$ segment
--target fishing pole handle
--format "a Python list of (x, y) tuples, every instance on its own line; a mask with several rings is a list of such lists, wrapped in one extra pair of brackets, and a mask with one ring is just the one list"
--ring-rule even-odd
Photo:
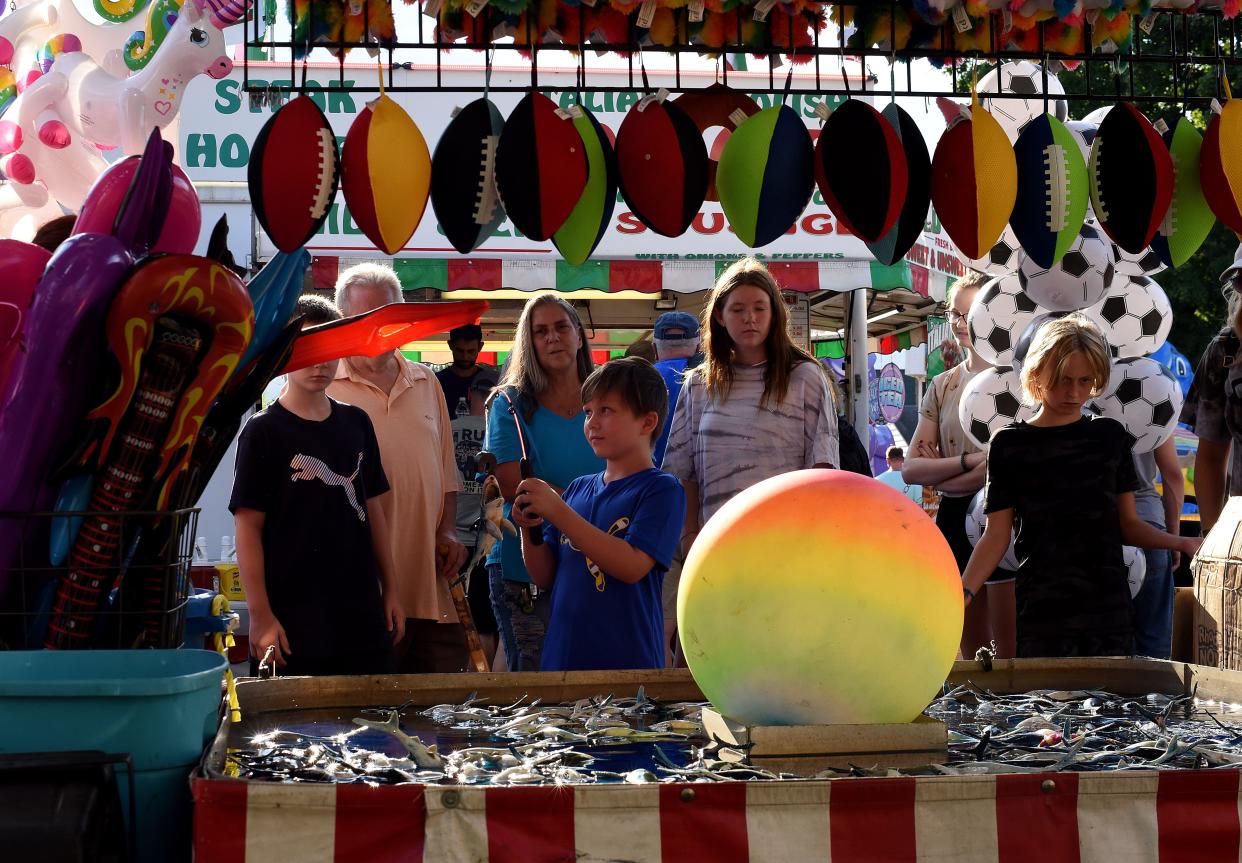
[[(527, 538), (529, 543), (533, 546), (538, 546), (543, 544), (542, 527), (527, 527), (528, 534)], [(532, 474), (530, 463), (528, 458), (522, 458), (519, 462), (520, 474), (522, 479), (530, 478)]]

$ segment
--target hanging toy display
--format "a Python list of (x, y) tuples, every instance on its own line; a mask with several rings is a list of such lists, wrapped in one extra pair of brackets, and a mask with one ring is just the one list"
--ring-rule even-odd
[(1157, 126), (1172, 159), (1174, 167), (1174, 182), (1171, 203), (1151, 242), (1151, 248), (1167, 266), (1178, 267), (1185, 263), (1206, 240), (1216, 220), (1206, 198), (1201, 183), (1201, 152), (1203, 137), (1187, 117), (1177, 117), (1171, 130), (1162, 120)]
[(1139, 254), (1148, 247), (1169, 207), (1173, 191), (1173, 165), (1168, 148), (1147, 119), (1133, 104), (1122, 102), (1112, 107), (1101, 122), (1092, 144), (1089, 174), (1092, 207), (1101, 227), (1121, 249), (1132, 254)]
[(709, 171), (708, 154), (702, 137), (693, 120), (675, 103), (659, 93), (646, 96), (628, 111), (617, 133), (615, 146), (619, 175), (619, 186), (625, 202), (641, 222), (655, 232), (670, 237), (678, 237), (687, 230), (705, 200)]
[(906, 199), (908, 180), (906, 157), (897, 128), (870, 105), (857, 99), (848, 98), (828, 115), (816, 143), (815, 152), (816, 181), (828, 207), (840, 222), (867, 243), (876, 242), (891, 230), (896, 223)]
[(769, 244), (790, 229), (809, 203), (814, 190), (814, 149), (802, 118), (791, 108), (784, 104), (763, 110), (749, 118), (730, 136), (721, 154), (717, 174), (717, 185), (722, 208), (737, 236), (747, 247), (756, 248)]
[(382, 91), (379, 97), (365, 106), (351, 126), (345, 140), (341, 162), (341, 185), (346, 204), (354, 221), (376, 247), (389, 255), (397, 254), (414, 233), (425, 209), (430, 189), (432, 165), (429, 151), (421, 131), (406, 111)]
[(564, 223), (580, 199), (587, 183), (588, 164), (581, 137), (570, 116), (558, 109), (555, 103), (539, 92), (531, 92), (520, 101), (507, 120), (499, 139), (496, 158), (496, 181), (499, 194), (509, 219), (527, 237), (541, 241), (548, 240)]
[(248, 177), (251, 205), (261, 226), (278, 250), (289, 253), (296, 251), (316, 234), (326, 219), (336, 194), (339, 180), (339, 159), (335, 135), (322, 111), (310, 97), (303, 94), (285, 104), (273, 114), (260, 131), (251, 150)]
[(948, 127), (938, 142), (932, 164), (931, 194), (933, 205), (949, 237), (967, 258), (980, 258), (996, 243), (1012, 213), (1017, 194), (1017, 167), (1013, 149), (1002, 127), (980, 105), (974, 90), (968, 111), (953, 103), (941, 106), (949, 113)]
[(562, 226), (553, 234), (552, 241), (565, 260), (574, 265), (580, 265), (586, 261), (599, 243), (611, 223), (618, 190), (616, 161), (612, 144), (604, 129), (592, 113), (579, 104), (568, 108), (580, 137), (588, 163), (587, 183), (580, 199)]
[(930, 156), (918, 126), (908, 113), (894, 102), (887, 105), (881, 114), (897, 135), (904, 157), (906, 169), (906, 192), (897, 220), (889, 231), (876, 241), (867, 243), (867, 247), (880, 263), (889, 267), (902, 259), (921, 235), (930, 205), (930, 179), (931, 167)]
[(1019, 172), (1016, 198), (1010, 225), (1028, 260), (1044, 270), (1050, 269), (1060, 261), (1078, 237), (1085, 218), (1089, 201), (1086, 164), (1072, 134), (1061, 121), (1049, 114), (1042, 114), (1027, 121), (1017, 138), (1014, 148)]
[(1200, 177), (1201, 187), (1210, 208), (1217, 218), (1236, 234), (1242, 235), (1242, 161), (1236, 156), (1242, 149), (1242, 103), (1232, 98), (1228, 79), (1223, 79), (1226, 100), (1220, 110), (1211, 117), (1203, 137), (1200, 159)]
[(504, 221), (505, 214), (496, 189), (495, 168), (496, 152), (504, 120), (495, 104), (485, 97), (469, 102), (453, 116), (436, 145), (432, 159), (430, 200), (437, 219), (451, 245), (461, 254), (468, 254), (492, 236)]

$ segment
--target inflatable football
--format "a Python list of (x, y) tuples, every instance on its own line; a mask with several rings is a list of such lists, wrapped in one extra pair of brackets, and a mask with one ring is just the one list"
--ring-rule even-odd
[(1151, 242), (1151, 248), (1167, 266), (1176, 267), (1186, 262), (1205, 241), (1215, 222), (1215, 218), (1207, 202), (1200, 180), (1201, 149), (1204, 138), (1186, 117), (1177, 117), (1173, 127), (1162, 135), (1174, 164), (1174, 183), (1171, 203)]
[(1086, 164), (1073, 134), (1056, 118), (1048, 114), (1042, 114), (1029, 120), (1018, 136), (1014, 147), (1018, 171), (1017, 197), (1009, 223), (1028, 259), (1044, 269), (1050, 269), (1060, 260), (1077, 238), (1084, 221), (1089, 200)]
[(431, 203), (439, 224), (449, 242), (459, 253), (466, 254), (474, 250), (497, 230), (506, 217), (495, 186), (495, 155), (504, 121), (496, 105), (487, 99), (476, 99), (460, 109), (451, 120), (436, 145), (432, 159)]
[(868, 104), (857, 99), (848, 99), (831, 112), (824, 124), (815, 146), (815, 179), (829, 209), (843, 225), (865, 242), (876, 242), (892, 229), (901, 213), (907, 194), (908, 170), (901, 137), (894, 124)]
[(309, 96), (301, 95), (278, 109), (261, 129), (251, 149), (248, 171), (248, 183), (251, 203), (261, 226), (279, 250), (290, 254), (303, 246), (320, 228), (327, 216), (336, 194), (339, 179), (337, 146), (335, 136), (324, 114)]
[(713, 146), (708, 149), (708, 183), (704, 200), (719, 201), (716, 183), (718, 148), (723, 146), (721, 139), (727, 139), (726, 133), (732, 133), (747, 118), (759, 112), (759, 105), (746, 93), (717, 82), (703, 89), (684, 93), (672, 100), (694, 123), (701, 135), (713, 128), (719, 127), (723, 130)]
[(1170, 204), (1173, 190), (1173, 165), (1168, 149), (1148, 120), (1132, 103), (1118, 103), (1104, 116), (1092, 144), (1089, 172), (1091, 200), (1095, 215), (1105, 232), (1122, 250), (1137, 255), (1149, 245)]
[(968, 259), (982, 258), (999, 238), (1012, 213), (1017, 191), (1017, 167), (1013, 149), (1002, 127), (979, 105), (977, 97), (972, 97), (969, 119), (961, 118), (954, 121), (939, 140), (932, 163), (931, 197), (936, 212), (950, 238)]
[(396, 254), (412, 236), (425, 209), (431, 183), (431, 160), (427, 145), (420, 130), (405, 110), (387, 95), (382, 94), (359, 113), (346, 136), (342, 160), (342, 191), (353, 220), (377, 248), (390, 255)]
[(708, 180), (708, 155), (701, 134), (693, 121), (676, 103), (657, 99), (644, 99), (630, 109), (617, 132), (615, 146), (620, 190), (626, 203), (640, 221), (652, 230), (666, 236), (677, 237), (686, 231), (705, 199)]
[(1242, 235), (1242, 166), (1238, 161), (1237, 155), (1242, 144), (1242, 102), (1231, 98), (1224, 105), (1220, 113), (1212, 117), (1203, 138), (1200, 162), (1200, 180), (1208, 205), (1219, 220), (1236, 233)]
[(814, 191), (814, 149), (805, 125), (798, 113), (788, 106), (779, 105), (761, 111), (744, 122), (728, 140), (721, 154), (717, 174), (717, 185), (722, 209), (740, 240), (749, 247), (761, 247), (775, 240), (791, 227), (807, 206)]
[(891, 265), (902, 259), (923, 231), (930, 205), (930, 157), (918, 126), (910, 115), (894, 103), (890, 103), (881, 114), (898, 135), (905, 158), (907, 170), (907, 189), (900, 213), (894, 226), (882, 237), (876, 241), (867, 243), (867, 247), (881, 264)]
[(611, 221), (617, 194), (615, 155), (605, 130), (591, 112), (581, 106), (574, 106), (570, 110), (588, 160), (588, 176), (586, 186), (578, 202), (564, 223), (553, 235), (553, 243), (567, 262), (576, 265), (585, 262), (598, 244)]
[(569, 114), (559, 111), (556, 104), (540, 93), (532, 92), (519, 102), (506, 122), (499, 140), (496, 161), (496, 179), (498, 191), (508, 217), (521, 233), (534, 240), (547, 240), (560, 228), (579, 201), (587, 182), (587, 159), (580, 136)]

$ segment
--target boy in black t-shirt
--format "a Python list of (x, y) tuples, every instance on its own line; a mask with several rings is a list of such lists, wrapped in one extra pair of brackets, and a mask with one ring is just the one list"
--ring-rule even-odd
[(1020, 377), (1025, 395), (1039, 406), (1035, 417), (1002, 428), (992, 437), (988, 454), (986, 496), (987, 525), (962, 576), (967, 604), (995, 569), (1008, 548), (1012, 529), (1016, 526), (1016, 551), (1019, 562), (1016, 581), (1018, 657), (1116, 656), (1133, 654), (1133, 614), (1122, 550), (1123, 543), (1144, 548), (1166, 548), (1193, 555), (1200, 540), (1167, 533), (1143, 522), (1138, 516), (1133, 496), (1138, 483), (1131, 453), (1131, 439), (1122, 425), (1108, 417), (1083, 415), (1083, 405), (1106, 387), (1110, 375), (1109, 347), (1096, 326), (1082, 315), (1073, 314), (1041, 325), (1028, 352)]
[[(250, 615), (250, 650), (257, 660), (272, 646), (276, 664), (288, 675), (374, 674), (392, 671), (392, 644), (403, 635), (405, 616), (397, 594), (382, 501), (389, 490), (372, 424), (364, 410), (329, 399), (324, 393), (336, 374), (337, 360), (289, 372), (285, 389), (275, 404), (251, 417), (239, 437), (235, 481), (229, 508), (235, 516), (238, 563)], [(324, 299), (304, 295), (296, 307), (306, 326), (340, 319), (340, 311)]]

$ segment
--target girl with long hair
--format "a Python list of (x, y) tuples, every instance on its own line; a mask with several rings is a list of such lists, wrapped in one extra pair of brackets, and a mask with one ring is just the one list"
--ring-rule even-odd
[[(532, 474), (562, 491), (576, 477), (601, 472), (605, 463), (594, 454), (583, 433), (582, 384), (594, 368), (585, 330), (573, 306), (554, 294), (541, 294), (528, 301), (519, 318), (507, 366), (498, 387), (488, 398), (484, 449), (496, 455), (495, 474), (505, 501), (505, 513), (508, 517), (518, 484), (522, 481), (520, 466), (524, 446)], [(518, 537), (508, 535), (494, 546), (487, 559), (491, 596), (509, 671), (537, 671), (550, 611), (549, 594), (536, 590), (523, 565)]]
[(704, 523), (729, 499), (746, 488), (775, 475), (800, 469), (839, 467), (837, 417), (824, 370), (817, 360), (793, 342), (788, 333), (788, 312), (775, 279), (761, 263), (747, 256), (733, 264), (720, 276), (709, 295), (702, 318), (704, 361), (687, 374), (674, 414), (662, 469), (678, 477), (686, 490), (686, 519), (681, 546), (687, 552)]

